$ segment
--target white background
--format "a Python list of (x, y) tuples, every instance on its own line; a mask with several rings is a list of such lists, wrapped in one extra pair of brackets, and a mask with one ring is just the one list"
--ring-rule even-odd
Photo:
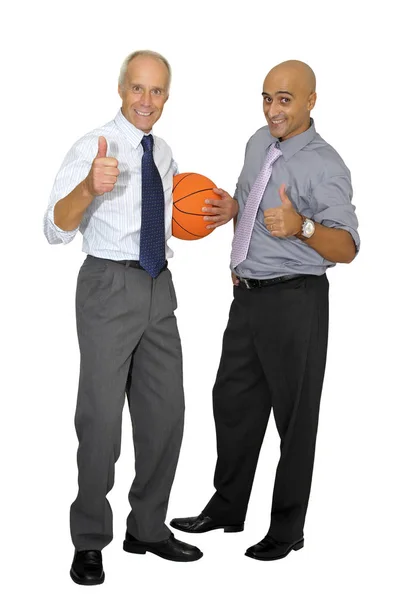
[[(235, 2), (117, 1), (15, 2), (3, 15), (1, 29), (2, 88), (1, 135), (2, 378), (1, 459), (1, 593), (4, 598), (202, 598), (292, 598), (317, 600), (396, 597), (397, 498), (393, 485), (396, 478), (396, 240), (396, 61), (392, 58), (396, 42), (391, 2), (253, 2)], [(155, 131), (170, 143), (181, 172), (191, 170), (202, 173), (233, 194), (248, 137), (263, 124), (261, 93), (264, 76), (273, 65), (292, 57), (309, 63), (318, 76), (318, 102), (313, 114), (319, 133), (338, 150), (351, 170), (363, 249), (352, 265), (339, 265), (329, 273), (331, 310), (328, 364), (322, 401), (313, 485), (305, 532), (305, 548), (281, 561), (262, 563), (243, 556), (247, 547), (260, 540), (267, 530), (279, 441), (271, 419), (259, 462), (244, 533), (224, 535), (220, 530), (200, 536), (177, 536), (202, 548), (205, 557), (194, 564), (176, 564), (151, 555), (130, 555), (121, 551), (128, 508), (127, 495), (133, 475), (133, 451), (128, 413), (124, 414), (122, 453), (116, 467), (116, 484), (109, 496), (114, 512), (114, 541), (103, 551), (106, 584), (90, 589), (74, 585), (68, 575), (73, 552), (69, 536), (69, 506), (76, 494), (76, 439), (73, 425), (79, 361), (74, 315), (76, 274), (83, 259), (80, 235), (70, 246), (49, 247), (42, 233), (42, 218), (56, 173), (69, 147), (84, 133), (112, 119), (118, 109), (117, 80), (120, 63), (129, 52), (146, 47), (163, 53), (174, 67), (171, 95)], [(232, 228), (229, 224), (201, 242), (171, 241), (176, 257), (170, 261), (179, 302), (177, 314), (183, 346), (186, 399), (186, 424), (181, 456), (169, 505), (168, 518), (198, 514), (210, 497), (216, 453), (211, 396), (232, 294), (228, 266)]]

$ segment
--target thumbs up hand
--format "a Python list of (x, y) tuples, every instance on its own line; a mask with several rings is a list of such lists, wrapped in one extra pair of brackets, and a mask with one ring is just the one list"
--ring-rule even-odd
[(89, 173), (85, 181), (87, 189), (92, 196), (98, 196), (113, 190), (120, 172), (118, 168), (118, 163), (117, 158), (107, 157), (107, 139), (101, 135), (98, 140), (98, 151), (97, 155), (94, 159)]
[(292, 203), (287, 195), (285, 184), (282, 184), (279, 189), (279, 193), (281, 204), (279, 207), (271, 208), (264, 211), (264, 222), (271, 235), (275, 237), (287, 237), (295, 235), (301, 232), (302, 222), (302, 218), (295, 210)]

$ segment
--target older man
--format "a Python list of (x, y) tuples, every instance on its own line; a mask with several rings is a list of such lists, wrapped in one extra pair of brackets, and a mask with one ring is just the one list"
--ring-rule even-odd
[[(310, 113), (316, 103), (315, 76), (309, 66), (299, 61), (288, 61), (273, 68), (266, 77), (263, 86), (263, 109), (268, 124), (253, 135), (247, 145), (244, 165), (235, 191), (237, 224), (232, 245), (231, 264), (235, 286), (229, 321), (225, 332), (221, 360), (213, 394), (218, 456), (214, 480), (216, 492), (199, 516), (173, 519), (171, 525), (179, 530), (198, 533), (220, 528), (226, 531), (242, 531), (261, 445), (272, 407), (281, 442), (281, 454), (275, 479), (270, 528), (264, 539), (247, 550), (246, 555), (259, 560), (279, 559), (304, 546), (303, 531), (311, 484), (319, 408), (326, 358), (328, 323), (328, 283), (325, 272), (337, 262), (348, 263), (352, 261), (359, 247), (356, 216), (351, 201), (352, 191), (349, 171), (336, 151), (317, 134)], [(207, 219), (218, 227), (217, 208), (209, 207)], [(228, 196), (222, 190), (222, 202)]]
[(176, 540), (164, 523), (182, 438), (184, 406), (181, 345), (174, 312), (177, 306), (175, 292), (166, 259), (173, 255), (166, 243), (171, 234), (172, 179), (176, 169), (170, 148), (163, 140), (152, 135), (152, 127), (160, 117), (168, 97), (171, 73), (169, 64), (163, 56), (150, 51), (139, 51), (128, 56), (121, 68), (118, 91), (123, 105), (114, 120), (84, 136), (69, 151), (56, 178), (45, 220), (45, 235), (51, 244), (70, 242), (79, 230), (83, 235), (83, 249), (88, 255), (79, 272), (76, 297), (77, 328), (81, 355), (81, 365), (75, 424), (79, 441), (78, 458), (79, 490), (70, 512), (71, 536), (76, 550), (70, 574), (75, 583), (92, 586), (104, 581), (101, 550), (112, 540), (112, 511), (106, 496), (114, 483), (114, 466), (120, 454), (122, 412), (126, 393), (132, 420), (135, 450), (135, 478), (129, 494), (130, 505), (124, 549), (128, 552), (144, 554), (148, 551), (173, 561), (193, 561), (203, 556), (199, 549)]

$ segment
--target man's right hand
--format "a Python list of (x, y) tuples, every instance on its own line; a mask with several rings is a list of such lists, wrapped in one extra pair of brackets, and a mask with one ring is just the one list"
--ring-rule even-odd
[(98, 153), (93, 162), (89, 173), (87, 177), (84, 181), (87, 191), (93, 196), (99, 196), (104, 194), (113, 190), (120, 172), (118, 168), (118, 162), (116, 158), (108, 157), (106, 156), (107, 150), (107, 142), (104, 136), (100, 136), (98, 140)]
[(239, 280), (237, 275), (233, 272), (231, 272), (232, 281), (234, 286), (239, 286)]

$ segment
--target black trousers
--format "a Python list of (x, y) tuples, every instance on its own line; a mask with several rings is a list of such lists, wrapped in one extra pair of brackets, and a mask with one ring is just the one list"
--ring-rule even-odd
[(234, 288), (234, 297), (224, 338), (221, 360), (213, 392), (213, 404), (217, 438), (218, 457), (214, 481), (216, 492), (203, 512), (222, 524), (238, 524), (244, 522), (260, 450), (272, 407), (281, 442), (281, 453), (275, 479), (269, 535), (279, 541), (293, 541), (302, 537), (310, 491), (314, 459), (319, 409), (326, 360), (328, 327), (328, 281), (326, 276), (307, 276), (266, 287), (253, 289)]

